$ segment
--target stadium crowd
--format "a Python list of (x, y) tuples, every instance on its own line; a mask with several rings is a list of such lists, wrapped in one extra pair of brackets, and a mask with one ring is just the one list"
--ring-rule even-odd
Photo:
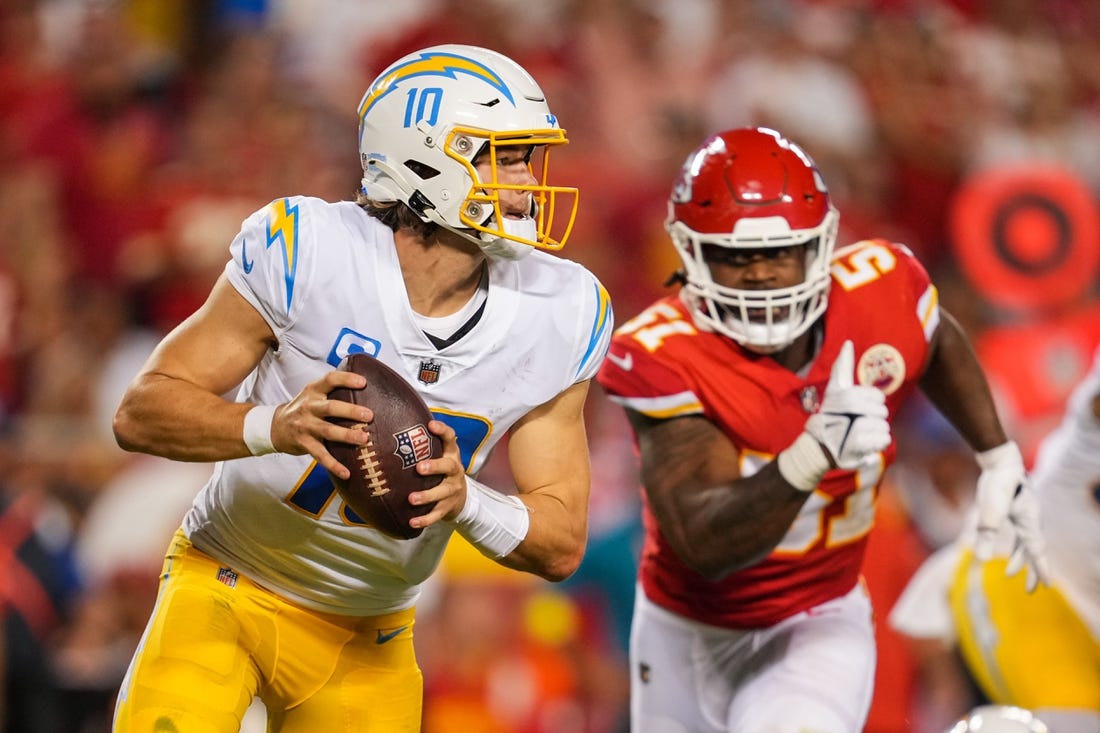
[[(226, 262), (229, 243), (246, 215), (276, 197), (301, 192), (331, 200), (353, 198), (361, 172), (354, 154), (355, 100), (387, 61), (433, 43), (471, 43), (495, 48), (519, 61), (540, 81), (571, 142), (555, 159), (554, 178), (582, 190), (576, 229), (564, 253), (601, 277), (620, 314), (634, 314), (657, 295), (678, 263), (663, 227), (669, 183), (686, 153), (709, 131), (745, 124), (770, 125), (802, 144), (820, 165), (841, 213), (841, 244), (881, 235), (908, 245), (929, 269), (945, 303), (975, 341), (1012, 433), (1028, 456), (1060, 417), (1067, 395), (1087, 370), (1100, 335), (1100, 5), (1090, 0), (422, 0), (402, 2), (314, 0), (7, 0), (0, 5), (0, 622), (0, 733), (100, 733), (107, 730), (115, 693), (152, 606), (164, 548), (210, 468), (123, 453), (113, 442), (110, 420), (122, 391), (158, 339), (198, 306)], [(426, 732), (616, 733), (626, 729), (626, 651), (639, 529), (636, 461), (621, 411), (596, 394), (590, 402), (593, 484), (590, 550), (578, 574), (559, 586), (499, 569), (457, 545), (419, 607), (418, 644), (425, 676)], [(878, 618), (879, 665), (868, 733), (936, 732), (981, 700), (950, 649), (901, 638), (884, 622), (892, 604), (923, 559), (955, 537), (978, 475), (971, 454), (946, 424), (917, 408), (905, 417), (902, 457), (887, 478), (865, 570)]]

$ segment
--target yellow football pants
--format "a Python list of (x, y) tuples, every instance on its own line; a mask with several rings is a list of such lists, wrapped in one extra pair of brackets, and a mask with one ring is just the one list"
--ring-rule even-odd
[(114, 733), (237, 733), (244, 713), (257, 695), (267, 707), (269, 733), (414, 733), (420, 730), (424, 682), (413, 649), (414, 610), (366, 618), (319, 613), (285, 601), (194, 548), (181, 532), (177, 532), (166, 557), (156, 607), (124, 681), (115, 710)]
[(1053, 708), (1100, 710), (1100, 645), (1057, 587), (1040, 587), (1032, 594), (1026, 593), (1024, 572), (1010, 578), (1005, 575), (1007, 559), (997, 558), (983, 564), (975, 560), (971, 550), (963, 553), (950, 589), (949, 598), (963, 656), (984, 693), (995, 703), (1016, 705), (1030, 709)]

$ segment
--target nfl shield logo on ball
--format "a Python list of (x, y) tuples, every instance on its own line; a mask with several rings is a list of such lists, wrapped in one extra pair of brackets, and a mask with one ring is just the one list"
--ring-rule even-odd
[(440, 369), (441, 365), (433, 360), (428, 359), (420, 362), (418, 378), (421, 383), (428, 385), (436, 383), (439, 379)]
[(403, 469), (413, 468), (418, 461), (429, 458), (431, 454), (431, 445), (430, 436), (425, 426), (419, 424), (413, 427), (394, 435), (398, 447), (394, 452), (401, 460)]

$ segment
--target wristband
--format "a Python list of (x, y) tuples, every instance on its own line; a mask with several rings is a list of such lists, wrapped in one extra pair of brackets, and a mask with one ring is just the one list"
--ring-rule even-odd
[(778, 454), (776, 461), (781, 476), (794, 488), (807, 492), (813, 491), (831, 466), (829, 459), (820, 443), (808, 433), (803, 432), (790, 446)]
[(243, 440), (252, 455), (257, 456), (273, 453), (275, 449), (271, 437), (271, 430), (274, 416), (277, 406), (273, 405), (256, 405), (245, 414), (243, 429)]
[(1010, 440), (994, 448), (984, 451), (975, 453), (976, 462), (983, 471), (992, 470), (1000, 466), (1002, 462), (1006, 465), (1010, 465), (1022, 472), (1024, 471), (1024, 462), (1018, 446), (1015, 442)]
[(474, 479), (466, 476), (467, 487), (466, 502), (458, 516), (453, 521), (457, 531), (483, 554), (493, 559), (499, 559), (508, 555), (521, 543), (528, 533), (530, 522), (529, 512), (525, 504), (516, 496), (502, 494)]

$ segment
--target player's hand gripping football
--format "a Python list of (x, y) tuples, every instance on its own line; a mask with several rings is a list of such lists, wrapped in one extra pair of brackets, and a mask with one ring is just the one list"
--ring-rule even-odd
[(854, 470), (869, 456), (886, 449), (891, 443), (890, 425), (887, 421), (888, 413), (883, 392), (875, 387), (854, 384), (854, 347), (850, 340), (844, 343), (833, 365), (820, 410), (807, 420), (805, 430), (821, 444), (829, 454), (834, 465), (845, 470)]
[(432, 420), (428, 425), (429, 430), (441, 439), (443, 446), (443, 453), (441, 457), (422, 461), (417, 464), (416, 471), (422, 475), (443, 475), (443, 480), (433, 488), (412, 493), (409, 497), (410, 502), (415, 505), (433, 504), (433, 509), (423, 516), (412, 520), (411, 525), (418, 528), (426, 527), (444, 519), (452, 519), (459, 514), (465, 502), (467, 482), (456, 434), (453, 428), (439, 420)]
[(1045, 554), (1045, 544), (1040, 529), (1040, 513), (1038, 500), (1030, 486), (1022, 456), (1016, 443), (1011, 440), (1001, 446), (976, 454), (981, 473), (978, 480), (976, 501), (978, 522), (975, 556), (982, 561), (992, 558), (997, 535), (1006, 522), (1015, 535), (1014, 545), (1006, 573), (1012, 577), (1027, 566), (1026, 587), (1029, 593), (1034, 591), (1040, 583), (1047, 585), (1049, 576), (1048, 564)]

